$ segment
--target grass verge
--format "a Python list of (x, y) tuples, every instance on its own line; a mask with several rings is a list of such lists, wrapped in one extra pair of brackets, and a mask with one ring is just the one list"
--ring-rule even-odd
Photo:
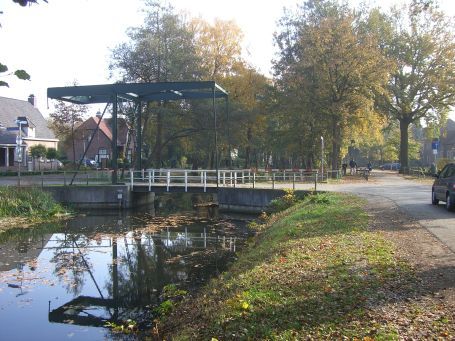
[(65, 215), (66, 212), (62, 206), (54, 201), (52, 197), (47, 193), (38, 188), (0, 187), (0, 220), (1, 224), (0, 231), (8, 228), (15, 227), (19, 225), (28, 225), (31, 223), (35, 223), (46, 220), (50, 218)]
[(323, 194), (309, 198), (285, 211), (274, 216), (265, 224), (250, 246), (240, 255), (238, 260), (229, 271), (209, 283), (202, 293), (191, 299), (185, 299), (180, 306), (157, 325), (162, 337), (175, 340), (206, 339), (274, 339), (279, 340), (302, 339), (369, 339), (381, 340), (398, 338), (397, 330), (393, 323), (388, 323), (375, 314), (375, 307), (398, 302), (412, 291), (412, 284), (415, 280), (414, 273), (407, 263), (395, 259), (393, 245), (377, 233), (368, 230), (368, 217), (362, 208), (363, 202), (356, 197), (336, 194)]

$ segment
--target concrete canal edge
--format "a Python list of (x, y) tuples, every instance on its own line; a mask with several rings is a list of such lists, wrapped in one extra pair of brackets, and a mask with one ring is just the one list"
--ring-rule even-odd
[[(119, 208), (126, 209), (133, 208), (139, 206), (153, 204), (155, 200), (155, 192), (139, 192), (131, 191), (130, 186), (126, 185), (101, 185), (99, 186), (53, 186), (43, 187), (44, 190), (51, 194), (55, 201), (75, 208), (90, 209), (115, 209)], [(285, 191), (281, 189), (262, 189), (221, 187), (217, 189), (217, 193), (212, 193), (207, 200), (218, 205), (220, 210), (226, 212), (253, 213), (259, 213), (265, 210), (271, 201), (284, 195)]]
[(154, 203), (155, 195), (153, 192), (132, 192), (128, 185), (101, 185), (97, 186), (54, 186), (42, 187), (46, 192), (50, 193), (54, 200), (61, 203), (75, 208), (88, 209), (111, 209), (120, 208), (127, 209), (135, 207)]
[[(273, 200), (283, 196), (285, 194), (285, 190), (281, 189), (269, 189), (235, 188), (221, 187), (223, 188), (218, 188), (218, 192), (217, 197), (220, 210), (228, 212), (251, 213), (260, 213), (266, 210), (269, 203)], [(309, 191), (295, 191), (304, 193)]]

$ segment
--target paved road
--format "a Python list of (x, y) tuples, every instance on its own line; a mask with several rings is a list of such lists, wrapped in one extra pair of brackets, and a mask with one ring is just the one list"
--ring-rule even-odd
[(435, 206), (431, 204), (431, 184), (426, 184), (405, 179), (395, 173), (382, 171), (374, 171), (371, 177), (371, 181), (364, 181), (351, 184), (325, 185), (324, 184), (317, 187), (321, 190), (347, 192), (354, 193), (372, 200), (377, 196), (391, 200), (399, 207), (415, 219), (423, 226), (434, 235), (455, 253), (455, 213), (446, 211), (444, 203)]

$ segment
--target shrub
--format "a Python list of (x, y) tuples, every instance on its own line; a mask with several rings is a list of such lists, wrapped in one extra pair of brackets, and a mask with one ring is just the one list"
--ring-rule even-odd
[(295, 194), (295, 191), (291, 189), (285, 189), (285, 194), (281, 197), (278, 198), (271, 201), (269, 205), (269, 210), (272, 212), (278, 212), (283, 211), (295, 204), (297, 202), (297, 198)]
[(0, 217), (12, 217), (25, 216), (29, 217), (38, 216), (52, 216), (58, 213), (62, 213), (64, 211), (61, 205), (55, 202), (49, 194), (37, 188), (26, 188), (4, 187), (0, 189)]

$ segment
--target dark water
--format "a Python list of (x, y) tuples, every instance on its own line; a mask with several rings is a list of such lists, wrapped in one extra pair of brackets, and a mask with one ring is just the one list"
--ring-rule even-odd
[(201, 208), (183, 214), (181, 202), (168, 198), (161, 199), (157, 209), (125, 214), (120, 212), (87, 212), (61, 224), (43, 226), (38, 229), (9, 231), (0, 235), (0, 340), (82, 340), (100, 340), (114, 338), (110, 330), (104, 327), (107, 322), (121, 323), (130, 319), (134, 320), (141, 329), (149, 329), (155, 309), (163, 300), (163, 287), (174, 283), (177, 289), (193, 291), (208, 279), (220, 273), (235, 256), (235, 251), (241, 248), (248, 234), (245, 221), (219, 217), (213, 209)]

